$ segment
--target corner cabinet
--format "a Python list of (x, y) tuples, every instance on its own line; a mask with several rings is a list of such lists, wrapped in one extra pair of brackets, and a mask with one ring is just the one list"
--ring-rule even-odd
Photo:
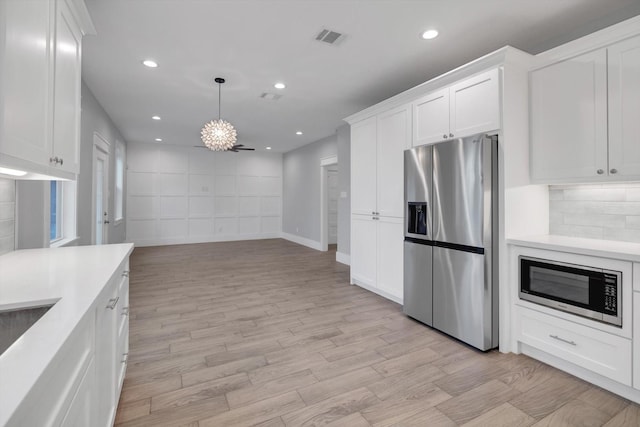
[(404, 150), (411, 147), (410, 105), (403, 105), (353, 124), (351, 128), (351, 183), (352, 187), (351, 254), (351, 281), (397, 302), (402, 302), (403, 277), (402, 258), (403, 244)]
[(469, 136), (474, 134), (496, 130), (500, 129), (500, 112), (499, 69), (493, 69), (464, 80), (444, 89), (439, 90), (426, 95), (413, 103), (413, 146), (433, 143), (449, 139)]
[(635, 37), (616, 44), (555, 63), (531, 72), (530, 77), (531, 121), (531, 179), (537, 183), (588, 182), (602, 182), (640, 179), (640, 121), (637, 116), (640, 110), (640, 37)]
[(83, 35), (95, 33), (83, 1), (59, 0), (4, 1), (0, 2), (0, 33), (6, 36), (0, 50), (0, 73), (3, 77), (0, 83), (0, 166), (72, 180), (79, 171), (81, 64), (81, 40)]

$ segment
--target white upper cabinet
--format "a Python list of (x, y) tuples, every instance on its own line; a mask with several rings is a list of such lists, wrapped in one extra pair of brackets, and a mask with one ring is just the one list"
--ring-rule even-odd
[(352, 214), (389, 216), (396, 217), (403, 217), (403, 193), (404, 179), (403, 175), (404, 155), (404, 150), (410, 147), (410, 107), (406, 105), (358, 122), (351, 126), (351, 158)]
[(640, 35), (612, 46), (608, 48), (609, 138), (609, 172), (611, 176), (617, 175), (618, 179), (640, 179)]
[(54, 156), (59, 158), (58, 166), (62, 169), (74, 173), (79, 173), (80, 121), (81, 75), (81, 34), (73, 16), (66, 1), (58, 0), (57, 7), (55, 37), (54, 97), (53, 116), (53, 150)]
[(531, 179), (537, 183), (572, 182), (595, 182), (627, 180), (640, 178), (640, 59), (640, 36), (532, 71), (530, 75), (531, 103)]
[(416, 146), (441, 141), (448, 138), (449, 132), (449, 89), (447, 88), (432, 93), (420, 99), (413, 104), (413, 119), (414, 123), (413, 130), (413, 145)]
[(61, 0), (4, 1), (0, 3), (0, 31), (5, 37), (0, 47), (0, 74), (2, 78), (0, 89), (0, 166), (68, 179), (73, 179), (79, 171), (81, 66), (81, 39), (83, 34), (94, 32), (83, 1)]
[(376, 182), (377, 130), (377, 119), (375, 116), (357, 123), (351, 126), (351, 184), (352, 190), (351, 201), (353, 214), (371, 215), (375, 213), (376, 207)]
[(377, 125), (377, 210), (377, 215), (402, 218), (404, 214), (404, 177), (403, 173), (404, 167), (404, 150), (411, 147), (410, 120), (409, 106), (404, 106), (379, 115)]
[(585, 178), (604, 174), (607, 168), (607, 123), (606, 50), (601, 50), (576, 57), (532, 72), (531, 77), (531, 156), (533, 180), (572, 178)]
[(413, 103), (413, 146), (417, 146), (499, 129), (500, 125), (500, 102), (499, 69), (496, 68), (462, 81), (451, 86), (431, 93), (419, 99)]
[(48, 0), (32, 1), (0, 1), (0, 33), (4, 38), (0, 46), (0, 144), (0, 152), (8, 155), (42, 164), (48, 164), (51, 148), (51, 139), (49, 135), (49, 88), (51, 45), (50, 16), (55, 5)]
[(500, 123), (499, 70), (495, 69), (478, 75), (451, 86), (450, 91), (450, 132), (449, 137), (462, 137), (499, 129)]

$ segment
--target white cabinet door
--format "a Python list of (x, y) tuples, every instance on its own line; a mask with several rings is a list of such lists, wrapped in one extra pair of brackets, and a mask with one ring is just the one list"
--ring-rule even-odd
[(397, 302), (401, 302), (403, 298), (403, 265), (404, 237), (403, 228), (404, 218), (392, 218), (380, 217), (377, 221), (377, 288), (381, 291), (393, 297)]
[(364, 285), (372, 287), (376, 287), (377, 261), (377, 224), (378, 220), (374, 220), (372, 216), (358, 215), (352, 215), (351, 228), (351, 277)]
[(450, 125), (449, 136), (458, 138), (473, 135), (479, 133), (500, 129), (499, 69), (494, 69), (463, 81), (450, 87), (449, 91), (450, 101)]
[(61, 424), (64, 427), (90, 426), (94, 422), (93, 415), (95, 414), (94, 410), (95, 398), (95, 366), (93, 358), (77, 390), (68, 410)]
[(377, 211), (380, 216), (403, 217), (404, 193), (404, 150), (410, 143), (410, 106), (407, 105), (382, 114), (378, 116), (377, 131)]
[(532, 181), (541, 182), (581, 179), (596, 180), (600, 177), (605, 177), (607, 170), (607, 88), (606, 49), (601, 49), (531, 72), (531, 151)]
[(609, 128), (609, 176), (613, 178), (640, 178), (640, 37), (636, 37), (608, 47)]
[(79, 173), (79, 153), (81, 70), (81, 35), (70, 10), (65, 0), (58, 0), (55, 34), (54, 102), (53, 117), (53, 154), (60, 159), (60, 163), (55, 166), (66, 171), (74, 173)]
[(376, 163), (377, 119), (375, 116), (351, 125), (351, 186), (352, 190), (351, 201), (352, 214), (372, 215), (376, 210)]
[(413, 103), (413, 145), (416, 146), (440, 141), (449, 137), (449, 116), (450, 112), (449, 93), (449, 88), (434, 92), (418, 100)]
[(116, 400), (116, 379), (117, 375), (116, 362), (118, 318), (116, 309), (118, 300), (117, 289), (117, 284), (113, 282), (106, 286), (104, 291), (98, 299), (96, 310), (96, 371), (97, 405), (97, 415), (96, 420), (100, 420), (95, 426), (111, 427), (115, 418)]
[(48, 166), (51, 152), (50, 121), (50, 96), (49, 89), (50, 67), (50, 15), (53, 5), (49, 0), (35, 0), (31, 1), (0, 1), (0, 32), (2, 39), (0, 50), (0, 153)]

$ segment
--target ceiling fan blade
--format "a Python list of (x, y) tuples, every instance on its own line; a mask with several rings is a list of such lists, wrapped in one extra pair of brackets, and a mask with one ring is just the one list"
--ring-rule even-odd
[(236, 150), (235, 151), (241, 150), (246, 151), (255, 151), (255, 149), (253, 148), (242, 148), (238, 147), (234, 149)]

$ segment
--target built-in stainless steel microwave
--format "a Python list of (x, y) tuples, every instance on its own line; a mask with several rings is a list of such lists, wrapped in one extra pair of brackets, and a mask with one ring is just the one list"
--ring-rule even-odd
[(519, 295), (521, 299), (618, 326), (622, 326), (622, 272), (541, 259), (520, 256), (520, 290)]

